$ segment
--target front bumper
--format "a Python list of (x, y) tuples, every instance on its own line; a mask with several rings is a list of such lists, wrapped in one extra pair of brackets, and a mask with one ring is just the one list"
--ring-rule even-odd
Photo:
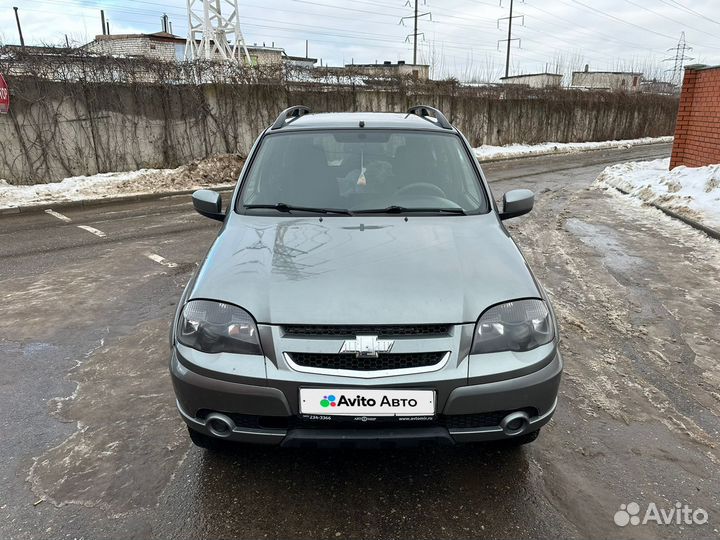
[[(529, 418), (523, 430), (509, 436), (497, 421), (495, 425), (461, 426), (454, 420), (421, 427), (397, 425), (372, 430), (360, 425), (356, 428), (335, 428), (331, 426), (311, 429), (291, 420), (297, 419), (297, 397), (286, 383), (269, 379), (279, 387), (268, 386), (268, 380), (255, 379), (252, 384), (221, 379), (195, 370), (186, 362), (180, 361), (177, 350), (173, 350), (170, 368), (176, 395), (178, 410), (189, 427), (204, 434), (213, 435), (206, 424), (205, 418), (208, 412), (220, 412), (242, 418), (255, 417), (281, 421), (269, 423), (273, 425), (288, 423), (283, 427), (258, 427), (241, 421), (233, 422), (231, 431), (223, 438), (233, 441), (287, 446), (398, 445), (429, 442), (447, 444), (504, 439), (535, 431), (548, 422), (555, 411), (559, 384), (563, 367), (560, 354), (554, 346), (551, 355), (538, 370), (509, 378), (471, 384), (466, 381), (487, 380), (480, 377), (471, 377), (447, 386), (444, 398), (439, 400), (438, 420), (457, 419), (487, 413), (489, 418), (498, 411), (527, 411)], [(426, 381), (423, 386), (430, 387), (432, 381)], [(376, 381), (378, 387), (389, 386)]]

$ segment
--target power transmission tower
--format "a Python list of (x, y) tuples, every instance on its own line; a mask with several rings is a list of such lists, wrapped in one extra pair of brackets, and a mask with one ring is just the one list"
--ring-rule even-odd
[[(417, 65), (417, 52), (418, 36), (420, 35), (425, 36), (424, 33), (418, 33), (418, 19), (427, 15), (432, 22), (432, 12), (427, 12), (419, 14), (418, 11), (418, 0), (414, 0), (414, 15), (400, 18), (399, 24), (404, 25), (404, 21), (408, 19), (414, 19), (414, 30), (413, 34), (409, 34), (406, 37), (406, 43), (412, 35), (414, 44), (413, 57), (413, 65)], [(408, 0), (405, 5), (407, 7), (411, 7), (412, 5), (410, 0)]]
[(674, 61), (673, 67), (664, 71), (668, 72), (672, 72), (671, 78), (672, 84), (679, 85), (681, 82), (681, 76), (686, 61), (695, 59), (692, 57), (686, 56), (686, 52), (693, 51), (692, 47), (687, 46), (685, 38), (685, 32), (682, 31), (678, 43), (676, 47), (667, 49), (669, 51), (675, 51), (675, 56), (662, 60), (665, 61)]
[[(518, 41), (518, 47), (522, 46), (520, 38), (512, 38), (512, 27), (513, 19), (519, 18), (522, 19), (521, 25), (524, 26), (524, 15), (513, 15), (514, 0), (510, 0), (510, 5), (509, 16), (500, 18), (497, 21), (499, 30), (500, 26), (500, 21), (504, 20), (508, 20), (508, 30), (507, 39), (502, 40), (498, 40), (498, 51), (500, 43), (505, 42), (507, 46), (506, 53), (505, 77), (509, 77), (510, 55), (511, 42)], [(500, 7), (502, 7), (502, 0), (500, 0)], [(524, 3), (524, 0), (521, 1)]]
[(243, 54), (249, 66), (251, 61), (240, 27), (238, 0), (187, 0), (188, 24), (188, 37), (185, 52), (185, 60), (215, 60), (220, 59), (232, 62), (240, 62), (240, 54)]

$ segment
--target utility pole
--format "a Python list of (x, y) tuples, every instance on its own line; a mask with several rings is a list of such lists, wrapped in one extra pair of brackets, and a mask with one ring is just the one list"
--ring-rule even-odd
[[(508, 20), (508, 28), (507, 39), (503, 40), (498, 40), (498, 50), (500, 42), (506, 42), (506, 54), (505, 73), (505, 77), (509, 77), (510, 57), (510, 49), (512, 41), (518, 41), (519, 47), (521, 42), (519, 38), (512, 38), (512, 25), (514, 17), (522, 19), (522, 24), (524, 27), (524, 15), (513, 15), (514, 0), (510, 0), (509, 16), (500, 18), (498, 20), (498, 30), (500, 27), (500, 21), (504, 20)], [(502, 0), (500, 0), (500, 7), (502, 7)]]
[[(418, 36), (422, 35), (424, 39), (424, 33), (418, 31), (418, 21), (420, 17), (428, 16), (430, 21), (432, 21), (432, 12), (418, 13), (419, 9), (418, 6), (419, 0), (414, 0), (414, 15), (402, 17), (398, 23), (404, 26), (404, 21), (412, 18), (414, 21), (414, 32), (406, 37), (406, 42), (408, 42), (411, 35), (413, 38), (413, 65), (417, 65), (417, 54)], [(411, 7), (411, 1), (407, 0), (405, 7)]]
[(508, 34), (506, 48), (506, 58), (505, 73), (505, 77), (509, 76), (510, 53), (510, 49), (512, 34), (513, 6), (513, 0), (510, 0), (510, 8), (508, 20)]
[(413, 61), (413, 65), (417, 65), (417, 47), (418, 25), (418, 0), (415, 0), (414, 5), (414, 30), (413, 34), (414, 38)]
[(673, 67), (664, 71), (668, 72), (672, 71), (671, 80), (674, 84), (679, 85), (681, 82), (682, 72), (686, 61), (695, 59), (692, 57), (686, 56), (686, 51), (689, 52), (694, 48), (687, 46), (684, 31), (682, 31), (678, 43), (676, 47), (667, 49), (669, 51), (675, 51), (675, 56), (663, 60), (663, 62), (668, 61), (674, 61)]
[(25, 47), (25, 44), (22, 32), (21, 25), (18, 12), (18, 7), (13, 7), (15, 14), (16, 21), (19, 34), (20, 43), (23, 48)]

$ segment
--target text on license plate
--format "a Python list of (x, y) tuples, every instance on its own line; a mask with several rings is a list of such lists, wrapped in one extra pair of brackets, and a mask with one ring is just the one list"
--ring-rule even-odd
[(435, 414), (435, 390), (384, 390), (380, 389), (304, 388), (300, 390), (300, 414), (334, 415), (403, 416), (417, 415), (424, 416)]

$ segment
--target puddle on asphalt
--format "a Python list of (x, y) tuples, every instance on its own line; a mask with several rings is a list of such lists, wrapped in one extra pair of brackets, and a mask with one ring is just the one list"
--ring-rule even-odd
[(51, 343), (39, 342), (34, 342), (22, 344), (20, 343), (7, 341), (9, 342), (0, 342), (0, 354), (6, 355), (19, 353), (26, 357), (33, 357), (37, 355), (54, 353), (60, 348), (56, 345)]
[(641, 257), (629, 254), (626, 245), (620, 240), (616, 231), (607, 226), (591, 224), (575, 218), (569, 218), (565, 223), (566, 229), (577, 237), (586, 245), (592, 248), (602, 256), (604, 266), (614, 274), (616, 278), (623, 277), (628, 277), (647, 265), (646, 261)]

